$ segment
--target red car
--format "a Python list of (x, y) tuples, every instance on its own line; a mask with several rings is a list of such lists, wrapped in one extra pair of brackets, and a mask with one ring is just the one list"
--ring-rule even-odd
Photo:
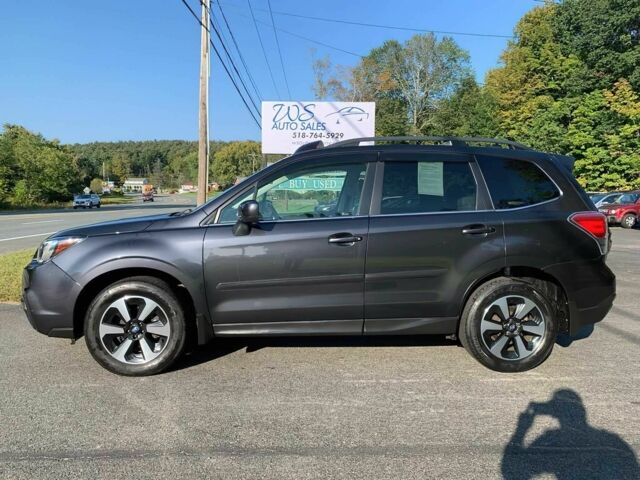
[(617, 199), (615, 203), (605, 204), (600, 206), (599, 211), (607, 216), (608, 222), (611, 224), (618, 224), (625, 228), (633, 228), (636, 224), (637, 220), (640, 215), (640, 191), (634, 191), (632, 192), (627, 192)]

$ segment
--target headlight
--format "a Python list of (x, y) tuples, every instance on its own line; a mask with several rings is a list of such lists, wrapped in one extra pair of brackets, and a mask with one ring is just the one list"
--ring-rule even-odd
[(41, 244), (36, 253), (36, 260), (40, 263), (44, 263), (71, 247), (83, 241), (85, 237), (60, 237), (46, 240)]
[(616, 209), (612, 209), (610, 210), (609, 211), (610, 214), (615, 214), (617, 210)]

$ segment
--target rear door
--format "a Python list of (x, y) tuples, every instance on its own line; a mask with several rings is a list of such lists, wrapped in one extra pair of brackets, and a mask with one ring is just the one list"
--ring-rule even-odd
[(376, 175), (365, 274), (365, 333), (449, 333), (454, 332), (462, 306), (465, 293), (475, 280), (504, 266), (503, 224), (491, 207), (484, 183), (472, 156), (457, 154), (431, 153), (417, 150), (384, 153)]

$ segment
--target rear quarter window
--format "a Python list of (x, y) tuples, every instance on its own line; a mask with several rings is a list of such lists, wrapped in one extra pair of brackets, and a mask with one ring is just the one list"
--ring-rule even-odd
[(528, 161), (496, 157), (479, 156), (477, 159), (488, 187), (495, 209), (512, 209), (542, 203), (560, 197), (560, 192), (554, 183), (537, 165)]

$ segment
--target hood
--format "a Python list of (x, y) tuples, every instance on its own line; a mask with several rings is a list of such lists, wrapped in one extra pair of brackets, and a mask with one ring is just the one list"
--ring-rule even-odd
[(133, 233), (143, 231), (150, 227), (153, 223), (179, 217), (172, 217), (168, 214), (155, 215), (129, 218), (103, 222), (87, 225), (69, 228), (55, 233), (50, 237), (69, 236), (93, 236), (123, 233)]

